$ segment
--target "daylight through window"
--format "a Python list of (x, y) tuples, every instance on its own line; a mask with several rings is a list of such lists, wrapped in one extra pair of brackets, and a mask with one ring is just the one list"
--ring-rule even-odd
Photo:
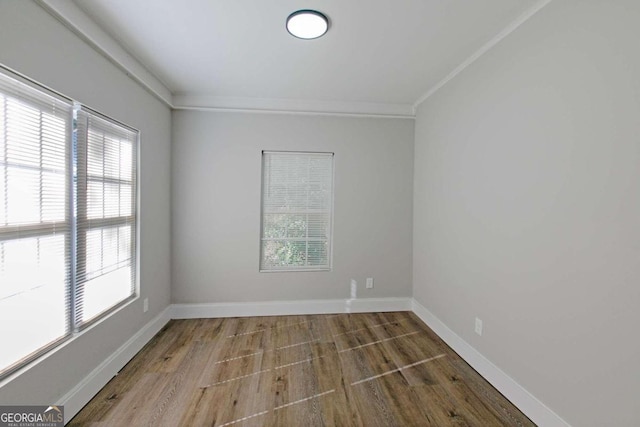
[(333, 153), (272, 152), (263, 152), (262, 173), (262, 205), (261, 250), (260, 271), (306, 270), (326, 270), (331, 268), (331, 239), (333, 188)]
[(78, 330), (135, 295), (136, 173), (138, 133), (89, 109), (9, 73), (0, 72), (0, 342), (4, 343), (0, 355), (0, 378), (37, 357)]

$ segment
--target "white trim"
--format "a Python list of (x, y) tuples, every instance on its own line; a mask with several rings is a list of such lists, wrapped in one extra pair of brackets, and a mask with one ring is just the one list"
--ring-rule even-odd
[(71, 30), (91, 47), (124, 71), (137, 82), (166, 104), (172, 107), (172, 95), (169, 89), (136, 58), (128, 52), (112, 37), (101, 28), (81, 9), (73, 1), (63, 0), (36, 0), (37, 4)]
[(222, 108), (199, 107), (181, 106), (179, 107), (171, 106), (175, 110), (201, 111), (210, 112), (235, 113), (258, 114), (268, 114), (291, 115), (314, 116), (344, 117), (361, 118), (394, 119), (402, 119), (415, 120), (415, 116), (379, 115), (355, 113), (322, 112), (293, 111), (273, 110), (232, 109)]
[(413, 312), (471, 366), (536, 424), (547, 427), (566, 427), (570, 425), (554, 412), (484, 356), (477, 350), (465, 341), (447, 326), (426, 308), (413, 298), (412, 305)]
[(571, 427), (568, 423), (460, 337), (414, 298), (401, 298), (335, 299), (329, 300), (278, 301), (237, 303), (187, 304), (173, 304), (149, 322), (59, 400), (58, 404), (65, 406), (65, 423), (72, 418), (127, 364), (162, 328), (171, 319), (212, 318), (259, 316), (278, 315), (294, 315), (401, 311), (412, 311), (482, 376), (533, 421), (540, 426), (561, 427)]
[(345, 299), (321, 300), (271, 301), (259, 302), (246, 302), (195, 304), (173, 304), (171, 316), (174, 319), (242, 317), (260, 316), (326, 314), (370, 312), (411, 311), (411, 298), (373, 298), (349, 300)]
[(170, 306), (144, 326), (134, 335), (112, 354), (110, 355), (99, 365), (73, 388), (59, 399), (59, 404), (65, 406), (65, 423), (69, 422), (129, 361), (162, 329), (171, 318), (170, 315), (171, 311)]
[(447, 76), (432, 87), (417, 100), (413, 106), (414, 113), (421, 104), (478, 59), (496, 45), (503, 39), (528, 20), (549, 3), (553, 0), (540, 0), (509, 24), (495, 36), (491, 39), (464, 61), (450, 72)]
[(237, 97), (226, 97), (190, 94), (176, 94), (173, 98), (174, 109), (237, 112), (264, 113), (278, 113), (316, 115), (328, 115), (368, 117), (401, 118), (414, 119), (414, 110), (412, 104), (399, 104), (313, 100)]

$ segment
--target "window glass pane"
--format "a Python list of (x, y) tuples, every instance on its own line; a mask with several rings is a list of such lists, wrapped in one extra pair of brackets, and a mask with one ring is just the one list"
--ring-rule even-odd
[(95, 229), (93, 230), (89, 230), (86, 234), (86, 251), (94, 255), (90, 257), (87, 257), (85, 266), (88, 276), (102, 270), (102, 229)]
[(120, 189), (118, 184), (110, 183), (104, 183), (104, 218), (116, 217), (120, 215)]
[(324, 239), (329, 239), (329, 214), (321, 214), (315, 213), (313, 214), (309, 214), (308, 219), (309, 239), (315, 239), (319, 238)]
[(120, 176), (120, 140), (114, 137), (106, 135), (104, 139), (104, 154), (105, 164), (104, 175), (105, 177), (118, 179)]
[(133, 151), (134, 147), (132, 143), (123, 139), (120, 144), (120, 179), (126, 181), (132, 181), (133, 161)]
[(294, 214), (286, 216), (288, 224), (287, 233), (286, 237), (293, 238), (302, 238), (306, 237), (307, 231), (306, 215), (299, 215)]
[(324, 265), (325, 261), (327, 257), (328, 249), (328, 241), (309, 241), (308, 244), (307, 261), (309, 265)]
[(54, 172), (42, 172), (42, 216), (41, 220), (47, 222), (58, 222), (65, 221), (66, 213), (67, 195), (65, 187), (66, 185), (66, 177), (64, 173)]
[(106, 228), (102, 230), (103, 236), (103, 241), (102, 260), (103, 270), (107, 271), (111, 270), (115, 268), (118, 261), (118, 228)]
[(68, 263), (65, 257), (66, 244), (64, 235), (0, 241), (0, 338), (4, 344), (0, 353), (0, 372), (48, 344), (64, 336), (67, 332), (67, 269)]
[(131, 294), (131, 266), (126, 266), (112, 271), (85, 282), (84, 287), (82, 315), (82, 321), (88, 321), (111, 307), (128, 298)]
[(87, 171), (89, 176), (103, 176), (104, 165), (103, 158), (103, 139), (101, 135), (91, 130), (88, 131), (87, 154)]
[(8, 166), (6, 169), (6, 179), (7, 215), (8, 225), (14, 225), (40, 222), (40, 171), (37, 169), (28, 168), (21, 166)]
[(124, 261), (131, 261), (132, 255), (132, 233), (131, 235), (132, 227), (129, 225), (123, 226), (118, 229), (119, 233), (118, 238), (118, 262), (121, 263)]
[(7, 162), (16, 165), (22, 165), (39, 167), (40, 161), (40, 110), (14, 98), (8, 98), (6, 104), (6, 121), (5, 125), (6, 133), (6, 150)]
[(91, 229), (86, 234), (86, 274), (83, 286), (81, 321), (87, 321), (128, 297), (132, 294), (132, 242), (131, 225), (116, 227), (107, 227), (99, 229)]
[(119, 193), (120, 201), (120, 210), (119, 215), (123, 217), (132, 216), (134, 206), (132, 202), (132, 185), (128, 184), (121, 184), (119, 187), (120, 195)]
[(272, 238), (285, 237), (287, 229), (286, 225), (286, 215), (278, 214), (265, 214), (263, 221), (263, 236), (266, 238)]
[(298, 267), (306, 266), (306, 242), (301, 241), (277, 240), (263, 241), (263, 269), (273, 268)]
[(65, 141), (67, 132), (68, 121), (61, 117), (57, 117), (50, 114), (42, 113), (42, 144), (41, 148), (42, 152), (42, 165), (43, 169), (64, 174), (65, 170), (67, 169), (66, 146), (59, 143), (59, 141)]
[(88, 218), (92, 219), (104, 217), (104, 187), (102, 182), (89, 181), (87, 185), (87, 189), (88, 193), (87, 198), (87, 210)]

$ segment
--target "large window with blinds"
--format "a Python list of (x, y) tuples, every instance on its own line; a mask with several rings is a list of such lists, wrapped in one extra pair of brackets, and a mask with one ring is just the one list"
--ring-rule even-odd
[(260, 271), (330, 270), (331, 266), (331, 241), (333, 193), (333, 153), (285, 152), (263, 152), (262, 161), (261, 255), (260, 260)]
[(5, 70), (0, 69), (0, 343), (0, 379), (41, 355), (89, 324), (135, 296), (136, 224), (136, 160), (138, 132)]

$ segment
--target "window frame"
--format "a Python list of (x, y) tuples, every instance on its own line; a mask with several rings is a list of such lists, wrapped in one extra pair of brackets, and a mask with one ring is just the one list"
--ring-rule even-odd
[[(316, 272), (329, 272), (333, 270), (333, 251), (334, 239), (333, 235), (334, 227), (335, 199), (335, 160), (336, 156), (334, 152), (320, 151), (280, 150), (264, 150), (261, 152), (260, 189), (260, 226), (258, 258), (258, 272), (263, 273)], [(264, 221), (265, 217), (264, 206), (265, 154), (296, 155), (317, 155), (326, 156), (331, 158), (331, 183), (328, 214), (327, 257), (327, 264), (320, 266), (302, 266), (288, 265), (281, 268), (267, 268), (263, 267), (263, 262)], [(307, 237), (304, 241), (308, 243), (310, 241)]]

